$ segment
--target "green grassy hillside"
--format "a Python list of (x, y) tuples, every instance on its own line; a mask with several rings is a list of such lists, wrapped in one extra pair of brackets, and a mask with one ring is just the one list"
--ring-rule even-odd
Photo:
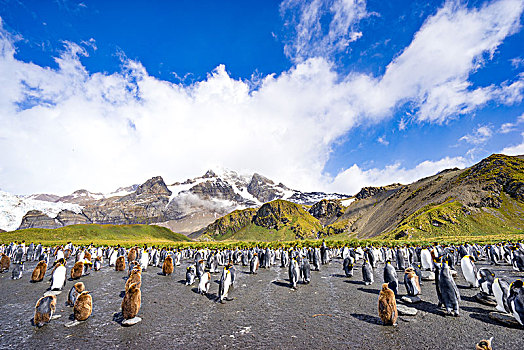
[(88, 244), (93, 243), (97, 245), (117, 244), (124, 245), (146, 244), (169, 245), (175, 242), (185, 242), (190, 241), (187, 237), (181, 234), (175, 233), (166, 228), (152, 225), (101, 225), (92, 224), (88, 225), (75, 225), (67, 226), (55, 229), (45, 229), (33, 228), (15, 231), (0, 233), (0, 243), (8, 243), (12, 241), (21, 241), (41, 243), (47, 245), (52, 245), (65, 243), (70, 241), (76, 244)]

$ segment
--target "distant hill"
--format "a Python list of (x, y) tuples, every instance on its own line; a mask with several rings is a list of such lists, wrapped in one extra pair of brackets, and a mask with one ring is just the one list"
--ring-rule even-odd
[(332, 199), (320, 201), (309, 207), (299, 205), (282, 200), (267, 203), (257, 210), (235, 211), (218, 219), (204, 229), (192, 234), (192, 238), (220, 240), (228, 239), (275, 240), (310, 238), (333, 236), (341, 238), (370, 238), (378, 236), (389, 239), (408, 239), (449, 236), (468, 236), (512, 233), (524, 231), (524, 157), (495, 154), (466, 169), (449, 169), (407, 185), (397, 184), (381, 187), (365, 187), (351, 200)]
[(0, 243), (8, 243), (14, 241), (22, 241), (40, 243), (48, 245), (62, 244), (71, 241), (76, 244), (85, 245), (92, 243), (98, 244), (125, 245), (144, 244), (153, 245), (168, 245), (177, 242), (182, 242), (191, 241), (187, 237), (181, 234), (175, 233), (166, 228), (150, 225), (102, 225), (91, 224), (87, 225), (72, 225), (54, 229), (32, 228), (9, 232), (4, 232), (0, 233)]

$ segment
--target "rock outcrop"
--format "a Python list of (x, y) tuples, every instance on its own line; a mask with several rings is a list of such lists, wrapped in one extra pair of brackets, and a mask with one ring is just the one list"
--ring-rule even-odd
[(54, 218), (50, 217), (44, 213), (38, 210), (31, 210), (23, 217), (22, 222), (19, 229), (34, 228), (43, 228), (52, 229), (57, 228), (63, 226), (59, 221)]
[(312, 206), (309, 210), (310, 214), (321, 222), (324, 226), (332, 223), (341, 216), (344, 212), (344, 208), (339, 200), (327, 200), (323, 199), (317, 203)]

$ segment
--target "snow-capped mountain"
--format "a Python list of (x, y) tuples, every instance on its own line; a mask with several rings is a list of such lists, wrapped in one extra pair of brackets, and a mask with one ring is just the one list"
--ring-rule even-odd
[(29, 196), (22, 196), (14, 195), (0, 190), (0, 229), (7, 231), (16, 230), (20, 225), (25, 214), (31, 210), (37, 210), (51, 217), (56, 217), (61, 210), (69, 210), (76, 213), (80, 213), (82, 211), (82, 207), (76, 204), (61, 202), (53, 202), (34, 199)]
[[(161, 177), (154, 177), (143, 184), (124, 187), (108, 194), (96, 193), (85, 190), (79, 190), (62, 197), (50, 194), (39, 194), (23, 197), (27, 204), (15, 210), (13, 206), (2, 200), (11, 220), (9, 224), (0, 227), (8, 230), (33, 227), (57, 227), (76, 223), (131, 224), (137, 223), (148, 224), (153, 223), (168, 227), (177, 232), (191, 233), (209, 224), (217, 218), (234, 210), (260, 206), (265, 203), (277, 199), (283, 199), (300, 204), (312, 205), (322, 199), (344, 199), (350, 196), (338, 194), (328, 194), (320, 192), (303, 192), (291, 189), (280, 183), (276, 183), (260, 174), (242, 175), (230, 170), (210, 171), (201, 176), (167, 185)], [(16, 210), (17, 216), (12, 215)], [(17, 198), (22, 196), (11, 196)]]

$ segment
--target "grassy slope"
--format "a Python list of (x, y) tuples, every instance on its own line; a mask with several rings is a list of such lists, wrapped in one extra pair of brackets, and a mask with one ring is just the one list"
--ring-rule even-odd
[(168, 245), (179, 241), (190, 241), (186, 236), (173, 232), (166, 228), (152, 225), (100, 225), (93, 224), (89, 225), (75, 225), (67, 226), (55, 229), (44, 229), (34, 228), (2, 233), (0, 233), (0, 243), (8, 243), (12, 241), (40, 242), (47, 245), (52, 245), (64, 243), (71, 241), (76, 244), (87, 244), (91, 243), (100, 244), (119, 244), (123, 245), (146, 244), (157, 244)]
[(396, 229), (381, 236), (388, 239), (401, 238), (405, 237), (407, 238), (422, 239), (435, 237), (495, 235), (505, 235), (524, 231), (524, 204), (514, 200), (501, 193), (502, 204), (500, 208), (483, 208), (479, 209), (475, 212), (467, 210), (461, 203), (453, 199), (450, 199), (442, 204), (427, 206), (407, 217), (401, 223)]

